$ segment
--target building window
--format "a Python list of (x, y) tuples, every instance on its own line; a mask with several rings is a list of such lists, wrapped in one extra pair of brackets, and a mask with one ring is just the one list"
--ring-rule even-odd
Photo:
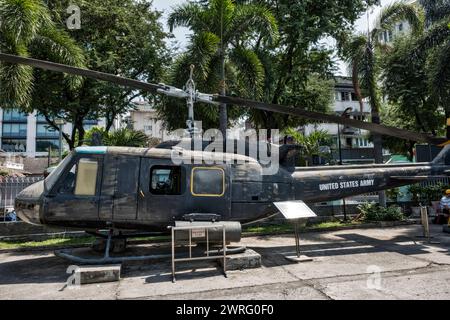
[(83, 122), (83, 126), (85, 130), (85, 131), (89, 131), (90, 130), (94, 127), (97, 127), (98, 125), (98, 120), (86, 120), (84, 121)]
[(341, 101), (350, 101), (350, 93), (348, 92), (341, 92)]
[(356, 93), (351, 93), (351, 97), (352, 101), (359, 101), (358, 97), (357, 97)]
[(69, 194), (73, 194), (79, 196), (93, 196), (96, 194), (96, 190), (98, 173), (98, 161), (93, 159), (81, 158), (71, 169), (67, 174), (62, 183), (59, 189), (59, 193)]
[(191, 191), (192, 195), (197, 196), (201, 196), (222, 197), (225, 192), (225, 174), (223, 169), (219, 168), (211, 168), (193, 168), (191, 176)]
[(7, 152), (26, 152), (26, 139), (2, 139), (2, 149)]
[(57, 139), (36, 139), (36, 152), (49, 152), (51, 147), (51, 149), (52, 151), (59, 150), (59, 140)]
[(400, 23), (398, 26), (398, 31), (401, 32), (403, 31), (403, 23)]
[(335, 100), (337, 101), (341, 101), (341, 92), (337, 91), (336, 93), (335, 91)]
[(4, 123), (3, 126), (3, 137), (26, 137), (27, 135), (27, 124), (17, 123)]
[(144, 125), (144, 131), (147, 132), (152, 132), (152, 127), (153, 129), (152, 125)]
[(27, 114), (25, 113), (20, 112), (16, 110), (4, 110), (3, 113), (3, 122), (27, 122)]
[(154, 166), (151, 171), (150, 187), (150, 191), (152, 194), (163, 195), (181, 195), (181, 167), (175, 166)]
[(59, 132), (55, 129), (46, 124), (37, 124), (36, 129), (36, 136), (39, 137), (59, 137)]

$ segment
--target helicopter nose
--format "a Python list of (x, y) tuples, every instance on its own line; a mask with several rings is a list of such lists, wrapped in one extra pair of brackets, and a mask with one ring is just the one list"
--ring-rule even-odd
[(32, 224), (41, 224), (40, 213), (41, 201), (44, 188), (44, 183), (45, 182), (41, 181), (28, 187), (18, 194), (15, 200), (15, 211), (18, 217), (23, 221)]

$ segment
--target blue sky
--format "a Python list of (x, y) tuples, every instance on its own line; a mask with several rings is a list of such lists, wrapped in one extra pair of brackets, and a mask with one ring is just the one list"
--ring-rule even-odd
[[(153, 4), (156, 9), (163, 12), (163, 22), (166, 29), (167, 29), (167, 25), (166, 20), (168, 15), (172, 11), (172, 7), (187, 2), (187, 0), (153, 0)], [(173, 33), (175, 38), (174, 39), (180, 48), (183, 48), (187, 44), (189, 37), (190, 31), (186, 28), (176, 28)], [(355, 32), (366, 32), (368, 26), (367, 15), (363, 14), (358, 20), (355, 25)], [(382, 7), (374, 7), (370, 11), (369, 17), (370, 23), (371, 28)], [(346, 68), (343, 63), (339, 63), (340, 74), (346, 74)], [(380, 0), (383, 7), (396, 1), (394, 0)]]

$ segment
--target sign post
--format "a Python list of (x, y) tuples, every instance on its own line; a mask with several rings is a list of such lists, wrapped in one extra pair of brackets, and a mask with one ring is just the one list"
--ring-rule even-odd
[(292, 253), (287, 253), (284, 255), (287, 260), (295, 262), (303, 262), (312, 261), (313, 259), (305, 255), (302, 255), (300, 249), (300, 228), (306, 225), (308, 218), (314, 217), (318, 216), (302, 201), (288, 201), (284, 202), (275, 202), (274, 204), (287, 220), (292, 222), (294, 224), (295, 240), (296, 251), (294, 256)]

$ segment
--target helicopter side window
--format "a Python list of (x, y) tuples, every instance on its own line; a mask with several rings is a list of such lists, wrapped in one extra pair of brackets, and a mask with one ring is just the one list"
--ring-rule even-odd
[(73, 166), (66, 176), (59, 190), (60, 193), (73, 194), (79, 196), (91, 196), (95, 195), (96, 191), (97, 180), (98, 166), (98, 162), (95, 160), (84, 158), (82, 158)]
[(75, 164), (68, 173), (64, 180), (59, 189), (59, 193), (72, 194), (75, 188), (75, 181), (77, 164)]
[(79, 159), (78, 167), (76, 179), (75, 190), (74, 194), (80, 196), (94, 196), (96, 192), (97, 179), (98, 167), (98, 163), (96, 160), (86, 159)]
[(191, 176), (191, 191), (192, 195), (196, 196), (213, 197), (222, 197), (225, 192), (225, 174), (223, 169), (221, 168), (203, 167), (205, 168), (193, 168)]
[(181, 195), (181, 167), (173, 166), (156, 166), (151, 169), (150, 190), (152, 194), (161, 195)]

